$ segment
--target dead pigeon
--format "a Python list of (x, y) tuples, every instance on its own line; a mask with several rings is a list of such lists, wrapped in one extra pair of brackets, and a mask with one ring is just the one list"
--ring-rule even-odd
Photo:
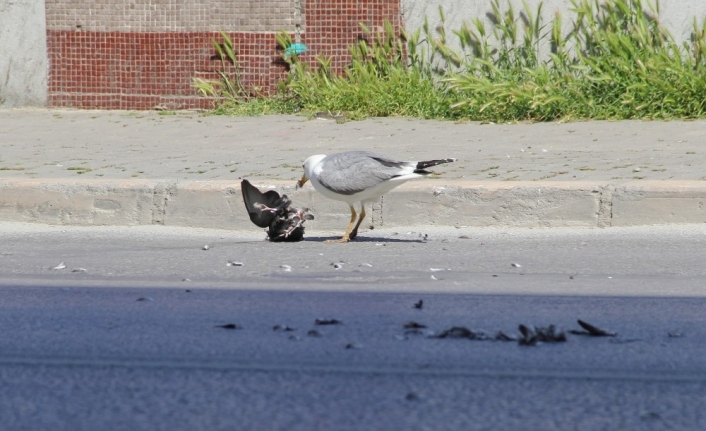
[(246, 180), (241, 181), (241, 190), (246, 209), (252, 222), (262, 228), (267, 228), (268, 239), (273, 242), (297, 242), (303, 240), (304, 230), (303, 223), (307, 220), (311, 220), (315, 217), (308, 213), (308, 208), (298, 209), (291, 206), (291, 199), (272, 190), (263, 193)]

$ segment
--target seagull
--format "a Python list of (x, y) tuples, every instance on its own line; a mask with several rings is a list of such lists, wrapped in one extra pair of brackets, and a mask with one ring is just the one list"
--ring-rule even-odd
[(241, 190), (246, 209), (252, 222), (262, 228), (268, 228), (267, 232), (269, 240), (273, 242), (295, 242), (303, 240), (304, 230), (303, 221), (314, 219), (313, 215), (309, 214), (307, 208), (298, 209), (291, 206), (292, 201), (284, 194), (280, 196), (276, 191), (272, 190), (263, 193), (246, 180), (241, 181)]
[[(409, 180), (433, 173), (425, 169), (440, 164), (453, 162), (457, 159), (452, 158), (424, 161), (398, 161), (376, 153), (365, 151), (349, 151), (328, 155), (314, 155), (308, 158), (303, 164), (304, 174), (297, 183), (297, 189), (302, 187), (310, 180), (315, 190), (328, 198), (345, 202), (350, 206), (351, 216), (349, 224), (343, 237), (337, 240), (330, 240), (326, 242), (348, 242), (357, 236), (359, 226), (366, 216), (365, 204), (376, 200), (387, 192)], [(353, 204), (360, 203), (360, 215), (356, 222), (357, 213)]]

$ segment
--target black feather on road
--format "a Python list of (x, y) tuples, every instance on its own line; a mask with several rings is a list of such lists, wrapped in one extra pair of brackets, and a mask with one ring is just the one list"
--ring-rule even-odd
[(308, 214), (308, 208), (298, 209), (291, 206), (291, 200), (284, 194), (280, 196), (276, 191), (272, 190), (263, 193), (246, 180), (241, 181), (241, 190), (246, 209), (252, 222), (262, 228), (267, 228), (268, 239), (273, 242), (295, 242), (303, 240), (304, 230), (303, 222), (314, 219), (313, 215)]

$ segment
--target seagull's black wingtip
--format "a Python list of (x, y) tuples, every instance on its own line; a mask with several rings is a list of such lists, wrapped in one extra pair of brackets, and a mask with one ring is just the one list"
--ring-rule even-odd
[(426, 168), (442, 164), (455, 162), (458, 159), (454, 158), (447, 158), (445, 159), (439, 159), (435, 160), (423, 161), (418, 162), (415, 169), (415, 173), (428, 174), (432, 172), (425, 171)]

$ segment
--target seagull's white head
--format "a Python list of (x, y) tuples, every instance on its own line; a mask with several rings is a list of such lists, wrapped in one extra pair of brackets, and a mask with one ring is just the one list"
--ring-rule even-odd
[(303, 167), (304, 173), (300, 180), (297, 183), (297, 189), (303, 187), (308, 180), (312, 177), (315, 168), (327, 155), (313, 155), (306, 159), (306, 160), (302, 166)]

